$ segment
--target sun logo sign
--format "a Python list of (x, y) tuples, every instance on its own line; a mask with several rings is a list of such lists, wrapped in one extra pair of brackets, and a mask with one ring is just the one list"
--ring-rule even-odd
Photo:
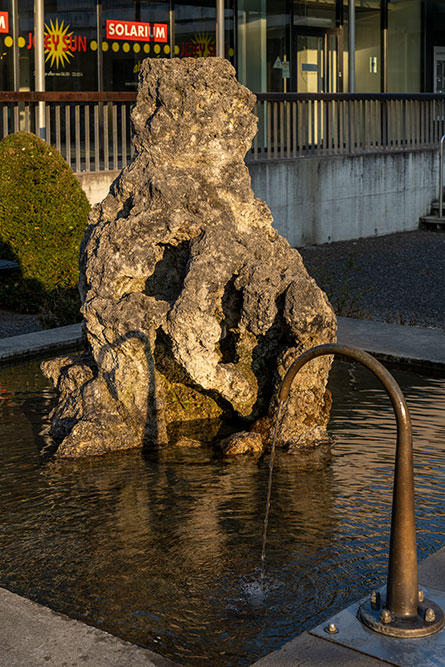
[(195, 48), (195, 52), (197, 52), (198, 56), (204, 57), (215, 56), (216, 54), (216, 46), (215, 41), (212, 36), (206, 33), (199, 33), (191, 40)]
[(199, 33), (194, 35), (191, 41), (182, 42), (181, 46), (175, 46), (175, 54), (184, 57), (207, 57), (216, 55), (216, 45), (213, 36), (206, 33)]
[(54, 24), (51, 19), (49, 26), (45, 23), (44, 45), (45, 59), (51, 67), (55, 64), (58, 70), (60, 66), (64, 69), (66, 64), (70, 62), (70, 58), (73, 58), (76, 51), (82, 51), (86, 52), (86, 37), (81, 37), (77, 35), (73, 35), (73, 32), (69, 32), (69, 24), (65, 28), (62, 20), (60, 26), (57, 18)]

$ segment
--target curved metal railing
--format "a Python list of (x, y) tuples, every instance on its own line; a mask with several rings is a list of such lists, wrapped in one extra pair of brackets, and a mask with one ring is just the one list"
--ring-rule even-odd
[(326, 344), (308, 350), (295, 360), (284, 377), (279, 394), (279, 400), (282, 406), (288, 397), (293, 380), (301, 368), (311, 360), (324, 355), (338, 355), (353, 359), (366, 367), (379, 379), (390, 398), (395, 414), (397, 425), (397, 436), (388, 571), (386, 593), (386, 600), (382, 608), (376, 594), (360, 608), (360, 620), (373, 629), (384, 634), (402, 637), (426, 636), (441, 629), (444, 623), (444, 617), (441, 608), (431, 601), (420, 599), (418, 586), (417, 569), (412, 439), (411, 422), (408, 407), (402, 392), (395, 379), (383, 365), (369, 354), (358, 348), (336, 344)]

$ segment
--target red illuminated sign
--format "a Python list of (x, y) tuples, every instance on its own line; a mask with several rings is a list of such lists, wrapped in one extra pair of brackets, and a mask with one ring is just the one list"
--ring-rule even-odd
[(9, 31), (9, 25), (8, 12), (2, 11), (0, 11), (0, 33), (8, 33)]
[(109, 39), (144, 41), (167, 42), (167, 24), (135, 22), (112, 20), (106, 20), (106, 38)]

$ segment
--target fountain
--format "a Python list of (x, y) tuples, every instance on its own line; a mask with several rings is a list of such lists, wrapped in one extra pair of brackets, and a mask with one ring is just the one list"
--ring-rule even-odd
[[(97, 457), (42, 459), (39, 452), (43, 442), (38, 434), (47, 426), (49, 409), (58, 402), (56, 393), (35, 363), (0, 369), (0, 475), (3, 524), (0, 539), (2, 558), (1, 584), (6, 588), (170, 658), (182, 665), (247, 666), (299, 634), (318, 626), (326, 644), (346, 640), (356, 615), (343, 619), (340, 611), (385, 584), (396, 435), (393, 408), (378, 382), (366, 368), (336, 360), (332, 367), (328, 386), (333, 396), (329, 433), (333, 438), (331, 465), (302, 473), (287, 465), (275, 465), (263, 593), (260, 568), (261, 541), (268, 476), (268, 466), (253, 460), (229, 466), (222, 461), (188, 465), (155, 461), (146, 450), (134, 449)], [(413, 424), (415, 470), (419, 560), (437, 551), (443, 543), (445, 509), (443, 444), (445, 380), (395, 368), (394, 374), (408, 401)], [(370, 635), (381, 636), (382, 640), (423, 644), (427, 639), (390, 639), (363, 629), (368, 648)], [(331, 637), (324, 631), (331, 619), (340, 631)], [(420, 579), (427, 588), (426, 596), (444, 606)]]
[[(137, 105), (133, 111), (135, 158), (114, 183), (107, 198), (93, 211), (81, 250), (81, 285), (86, 343), (85, 353), (44, 362), (41, 367), (59, 392), (51, 416), (51, 435), (59, 443), (55, 458), (42, 463), (31, 437), (16, 436), (7, 419), (15, 399), (35, 427), (36, 411), (26, 392), (5, 390), (3, 479), (6, 524), (0, 540), (3, 556), (3, 584), (32, 597), (187, 664), (241, 665), (273, 648), (277, 639), (288, 638), (363, 594), (370, 580), (380, 583), (382, 562), (371, 555), (372, 571), (363, 570), (358, 590), (355, 570), (345, 579), (345, 568), (364, 550), (346, 551), (358, 505), (366, 510), (352, 532), (366, 543), (369, 521), (386, 513), (369, 502), (368, 483), (364, 483), (350, 513), (348, 531), (342, 534), (338, 498), (346, 505), (363, 465), (341, 472), (341, 464), (296, 476), (294, 468), (274, 469), (275, 448), (298, 457), (326, 441), (331, 396), (326, 387), (332, 354), (340, 353), (366, 364), (390, 391), (399, 429), (389, 574), (386, 590), (366, 597), (358, 612), (363, 624), (383, 635), (438, 636), (444, 620), (439, 604), (419, 598), (416, 569), (411, 443), (408, 411), (401, 392), (384, 369), (364, 352), (335, 346), (335, 317), (324, 295), (306, 273), (298, 254), (273, 230), (267, 206), (254, 198), (243, 158), (253, 136), (252, 95), (237, 83), (230, 64), (216, 59), (146, 61), (142, 67)], [(165, 464), (172, 458), (148, 456), (153, 450), (196, 449), (220, 441), (224, 422), (239, 418), (242, 430), (230, 435), (221, 448), (228, 457), (244, 451), (253, 465), (225, 466), (212, 459), (208, 466)], [(331, 640), (347, 643), (342, 622), (335, 617), (317, 631)], [(267, 495), (260, 570), (258, 545), (265, 487)], [(271, 449), (269, 474), (256, 460), (266, 446)], [(373, 527), (373, 537), (385, 551), (385, 526)], [(271, 503), (273, 473), (277, 478), (278, 512)], [(43, 413), (56, 397), (45, 385)], [(269, 522), (277, 534), (266, 536)], [(109, 453), (103, 460), (87, 455)], [(250, 627), (245, 637), (240, 626)]]

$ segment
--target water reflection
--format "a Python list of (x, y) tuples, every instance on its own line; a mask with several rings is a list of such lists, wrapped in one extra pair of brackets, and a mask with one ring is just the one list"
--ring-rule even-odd
[[(1, 583), (15, 591), (189, 665), (247, 665), (383, 582), (386, 567), (395, 440), (395, 423), (389, 399), (368, 371), (337, 361), (331, 379), (334, 403), (330, 430), (335, 439), (332, 465), (318, 471), (303, 472), (281, 466), (275, 471), (270, 519), (264, 595), (259, 586), (261, 539), (268, 470), (263, 463), (244, 466), (219, 464), (179, 465), (151, 461), (138, 450), (82, 460), (41, 461), (39, 437), (54, 397), (36, 364), (0, 370), (0, 465), (3, 527), (0, 538), (2, 556)], [(443, 445), (445, 381), (400, 371), (394, 374), (404, 390), (412, 413), (416, 462), (416, 486), (418, 493), (419, 554), (423, 557), (442, 546), (444, 527)]]

